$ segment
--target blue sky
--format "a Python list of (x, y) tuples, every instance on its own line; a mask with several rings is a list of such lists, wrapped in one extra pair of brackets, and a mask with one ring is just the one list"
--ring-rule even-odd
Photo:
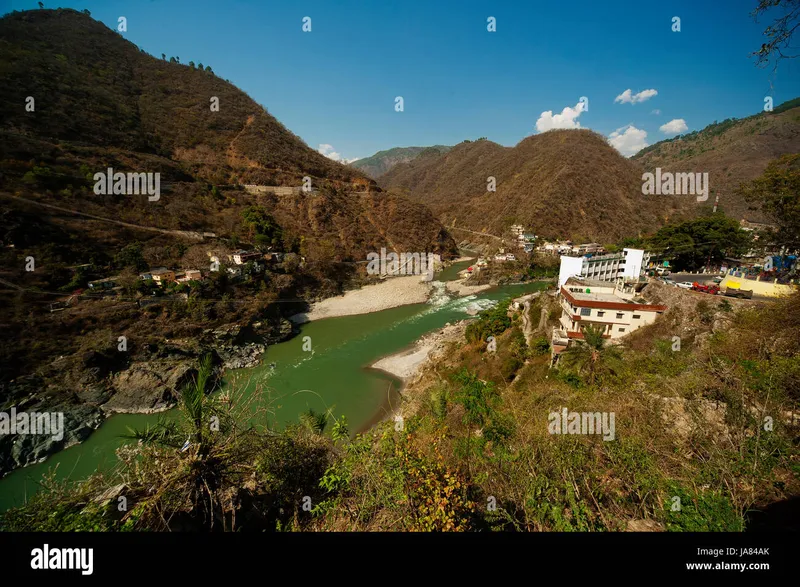
[[(240, 87), (316, 150), (326, 144), (341, 159), (361, 158), (394, 146), (450, 144), (483, 136), (510, 147), (539, 129), (576, 124), (604, 134), (625, 154), (670, 136), (659, 129), (669, 122), (698, 130), (715, 120), (752, 115), (763, 108), (765, 96), (772, 95), (776, 105), (800, 95), (800, 60), (782, 62), (777, 73), (757, 67), (747, 54), (760, 46), (766, 22), (755, 23), (749, 15), (758, 0), (573, 0), (569, 2), (538, 1), (328, 0), (311, 1), (217, 0), (44, 1), (45, 7), (89, 8), (93, 17), (116, 29), (118, 16), (127, 17), (127, 38), (158, 58), (163, 53), (212, 66), (215, 73)], [(36, 1), (12, 1), (12, 9), (36, 8)], [(487, 17), (497, 19), (497, 32), (487, 32)], [(578, 112), (579, 97), (588, 97), (589, 110)], [(681, 18), (681, 32), (672, 32), (672, 17)], [(395, 112), (396, 96), (403, 96), (404, 112)], [(311, 17), (311, 32), (302, 32), (304, 16)], [(631, 99), (614, 101), (628, 89)]]

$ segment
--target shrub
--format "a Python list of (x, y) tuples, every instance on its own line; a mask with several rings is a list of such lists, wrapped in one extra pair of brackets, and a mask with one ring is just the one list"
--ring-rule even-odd
[(546, 337), (539, 337), (541, 338), (534, 339), (530, 347), (531, 351), (534, 355), (544, 355), (550, 352), (550, 343)]
[(696, 306), (696, 310), (699, 316), (702, 323), (706, 324), (710, 324), (714, 318), (714, 314), (712, 309), (709, 304), (706, 300), (700, 300)]
[(465, 333), (466, 339), (471, 342), (484, 341), (490, 336), (501, 334), (511, 326), (511, 320), (507, 314), (509, 305), (512, 300), (508, 299), (487, 310), (481, 312), (478, 319), (467, 326)]

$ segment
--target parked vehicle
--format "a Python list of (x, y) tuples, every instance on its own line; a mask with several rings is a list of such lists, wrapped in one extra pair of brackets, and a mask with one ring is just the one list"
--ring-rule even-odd
[(718, 284), (722, 282), (723, 278), (718, 276), (712, 279), (713, 283)]
[(666, 276), (670, 274), (670, 270), (666, 268), (662, 267), (657, 267), (656, 270), (657, 274), (661, 276)]
[(677, 287), (678, 287), (682, 289), (692, 289), (693, 284), (691, 283), (693, 282), (678, 282), (680, 283), (676, 283)]
[(752, 299), (753, 291), (751, 290), (745, 290), (733, 288), (726, 288), (724, 295), (730, 297), (742, 299)]
[(665, 277), (660, 277), (661, 281), (667, 285), (674, 286), (677, 284), (672, 279)]
[(717, 285), (713, 284), (701, 284), (695, 281), (692, 286), (692, 290), (713, 295), (717, 295), (721, 289)]

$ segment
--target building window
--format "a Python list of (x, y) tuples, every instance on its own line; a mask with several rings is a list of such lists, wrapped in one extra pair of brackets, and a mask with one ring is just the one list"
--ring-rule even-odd
[(623, 317), (623, 313), (617, 313), (616, 316), (617, 319), (622, 319)]
[(598, 317), (603, 317), (605, 313), (604, 311), (598, 311), (597, 314)]
[(635, 315), (635, 314), (631, 317), (634, 319), (639, 319), (642, 317), (639, 315)]
[(619, 328), (618, 331), (621, 332), (625, 332), (625, 328)]
[(591, 309), (589, 308), (581, 308), (580, 315), (583, 316), (591, 316)]

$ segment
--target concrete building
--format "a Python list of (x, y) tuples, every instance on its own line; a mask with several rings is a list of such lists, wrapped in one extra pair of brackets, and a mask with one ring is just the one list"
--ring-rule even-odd
[(149, 273), (152, 280), (156, 282), (156, 284), (161, 285), (168, 282), (175, 281), (175, 272), (171, 270), (164, 267), (158, 267), (160, 268), (152, 269)]
[(582, 271), (583, 263), (583, 257), (573, 257), (562, 255), (560, 258), (560, 269), (558, 283), (559, 288), (564, 285), (569, 278), (575, 276), (580, 276)]
[(568, 241), (561, 241), (557, 242), (546, 242), (536, 247), (537, 251), (543, 254), (560, 255), (571, 254), (573, 250), (573, 245)]
[(629, 288), (621, 289), (614, 284), (595, 280), (582, 279), (571, 277), (560, 289), (560, 303), (562, 310), (559, 327), (554, 334), (555, 340), (579, 340), (584, 338), (583, 329), (588, 325), (600, 326), (603, 330), (603, 337), (613, 340), (617, 339), (643, 326), (654, 322), (659, 315), (667, 310), (666, 306), (634, 302), (635, 291)]
[(234, 263), (238, 265), (242, 265), (247, 263), (247, 262), (263, 258), (263, 254), (257, 251), (253, 251), (237, 250), (232, 253), (231, 257)]
[(559, 274), (559, 287), (563, 285), (567, 279), (574, 276), (608, 282), (614, 282), (620, 280), (634, 281), (638, 280), (644, 268), (649, 261), (650, 254), (642, 250), (625, 248), (621, 252), (602, 255), (589, 254), (579, 257), (561, 256), (561, 266)]
[(530, 252), (535, 247), (536, 235), (532, 233), (522, 233), (517, 236), (517, 243), (519, 248), (526, 249), (526, 252)]
[(88, 282), (89, 288), (95, 290), (100, 290), (111, 289), (116, 287), (118, 277), (109, 277), (107, 278), (101, 279)]
[(573, 246), (572, 251), (575, 255), (582, 256), (591, 253), (605, 253), (605, 249), (601, 244), (597, 243), (587, 243)]
[(202, 281), (202, 273), (198, 270), (192, 269), (188, 269), (183, 272), (176, 274), (176, 281), (181, 282), (198, 281)]

